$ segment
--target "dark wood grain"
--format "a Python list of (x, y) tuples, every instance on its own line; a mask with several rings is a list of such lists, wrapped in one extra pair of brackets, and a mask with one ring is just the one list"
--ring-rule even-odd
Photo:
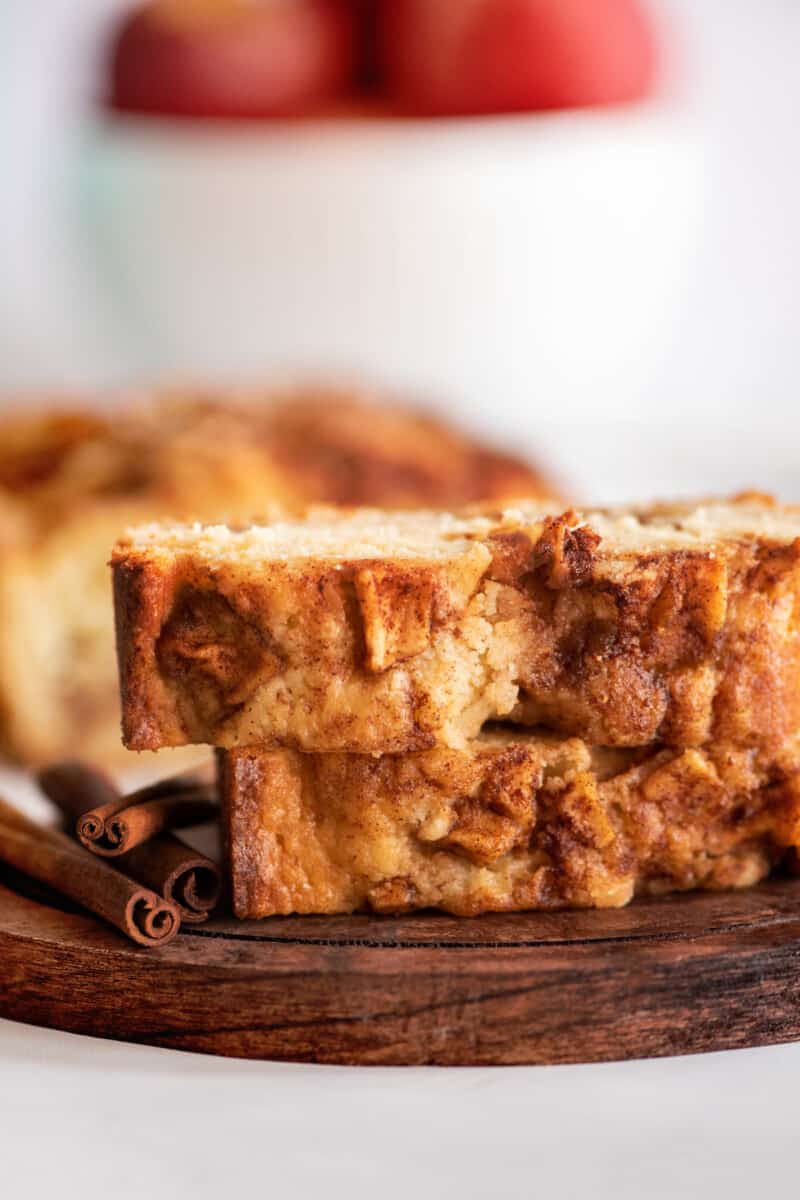
[(0, 886), (0, 1016), (105, 1037), (231, 1056), (330, 1063), (441, 1064), (557, 1063), (635, 1058), (759, 1045), (800, 1039), (800, 880), (779, 879), (742, 893), (688, 895), (634, 904), (625, 910), (501, 916), (464, 920), (429, 914), (412, 917), (282, 918), (250, 923), (219, 919), (187, 930), (162, 951), (142, 953), (90, 917), (22, 884), (6, 873)]

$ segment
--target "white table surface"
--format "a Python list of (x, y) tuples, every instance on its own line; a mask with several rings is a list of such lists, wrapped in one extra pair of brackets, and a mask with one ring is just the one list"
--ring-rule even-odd
[(300, 1196), (395, 1198), (414, 1196), (507, 1197), (547, 1196), (637, 1198), (791, 1196), (797, 1185), (799, 1045), (625, 1064), (547, 1068), (340, 1068), (244, 1062), (106, 1042), (0, 1021), (0, 1181), (3, 1196), (147, 1197)]
[[(110, 1042), (0, 1020), (0, 1200), (45, 1196), (152, 1200), (252, 1195), (387, 1200), (412, 1196), (525, 1197), (535, 1194), (569, 1197), (660, 1198), (698, 1195), (753, 1200), (754, 1194), (789, 1195), (797, 1188), (800, 1111), (796, 1098), (800, 1071), (800, 1045), (618, 1064), (541, 1068), (345, 1068), (247, 1062)], [(0, 791), (37, 816), (48, 810), (19, 774), (0, 770)]]

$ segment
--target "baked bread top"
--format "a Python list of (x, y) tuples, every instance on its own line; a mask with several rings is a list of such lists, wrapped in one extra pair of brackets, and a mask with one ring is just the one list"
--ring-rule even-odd
[(113, 554), (124, 733), (127, 746), (138, 750), (195, 741), (225, 746), (289, 745), (305, 751), (399, 752), (465, 744), (490, 719), (506, 717), (586, 738), (594, 744), (697, 746), (716, 738), (741, 746), (777, 746), (800, 726), (800, 637), (796, 612), (800, 593), (800, 512), (751, 494), (730, 502), (662, 506), (628, 511), (557, 512), (528, 500), (504, 509), (475, 508), (452, 512), (319, 511), (258, 526), (146, 526), (118, 544)]

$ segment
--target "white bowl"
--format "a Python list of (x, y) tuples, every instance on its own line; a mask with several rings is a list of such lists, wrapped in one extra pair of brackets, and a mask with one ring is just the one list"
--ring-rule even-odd
[(522, 418), (526, 410), (570, 420), (591, 411), (623, 416), (634, 408), (673, 330), (698, 225), (701, 175), (696, 144), (678, 115), (657, 107), (488, 119), (426, 121), (350, 119), (237, 127), (103, 118), (90, 131), (81, 162), (83, 200), (97, 262), (129, 336), (130, 365), (151, 371), (250, 377), (283, 370), (374, 377), (401, 389), (446, 398), (480, 426)]

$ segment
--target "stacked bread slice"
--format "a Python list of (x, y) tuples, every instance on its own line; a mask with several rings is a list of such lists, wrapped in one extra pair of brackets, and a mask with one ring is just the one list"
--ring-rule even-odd
[(662, 506), (636, 511), (557, 512), (531, 500), (505, 509), (415, 512), (321, 510), (259, 526), (144, 526), (117, 545), (113, 559), (125, 743), (134, 750), (203, 742), (219, 747), (235, 911), (240, 915), (439, 907), (455, 913), (622, 904), (636, 894), (753, 883), (800, 845), (800, 512), (749, 495), (728, 503)]

